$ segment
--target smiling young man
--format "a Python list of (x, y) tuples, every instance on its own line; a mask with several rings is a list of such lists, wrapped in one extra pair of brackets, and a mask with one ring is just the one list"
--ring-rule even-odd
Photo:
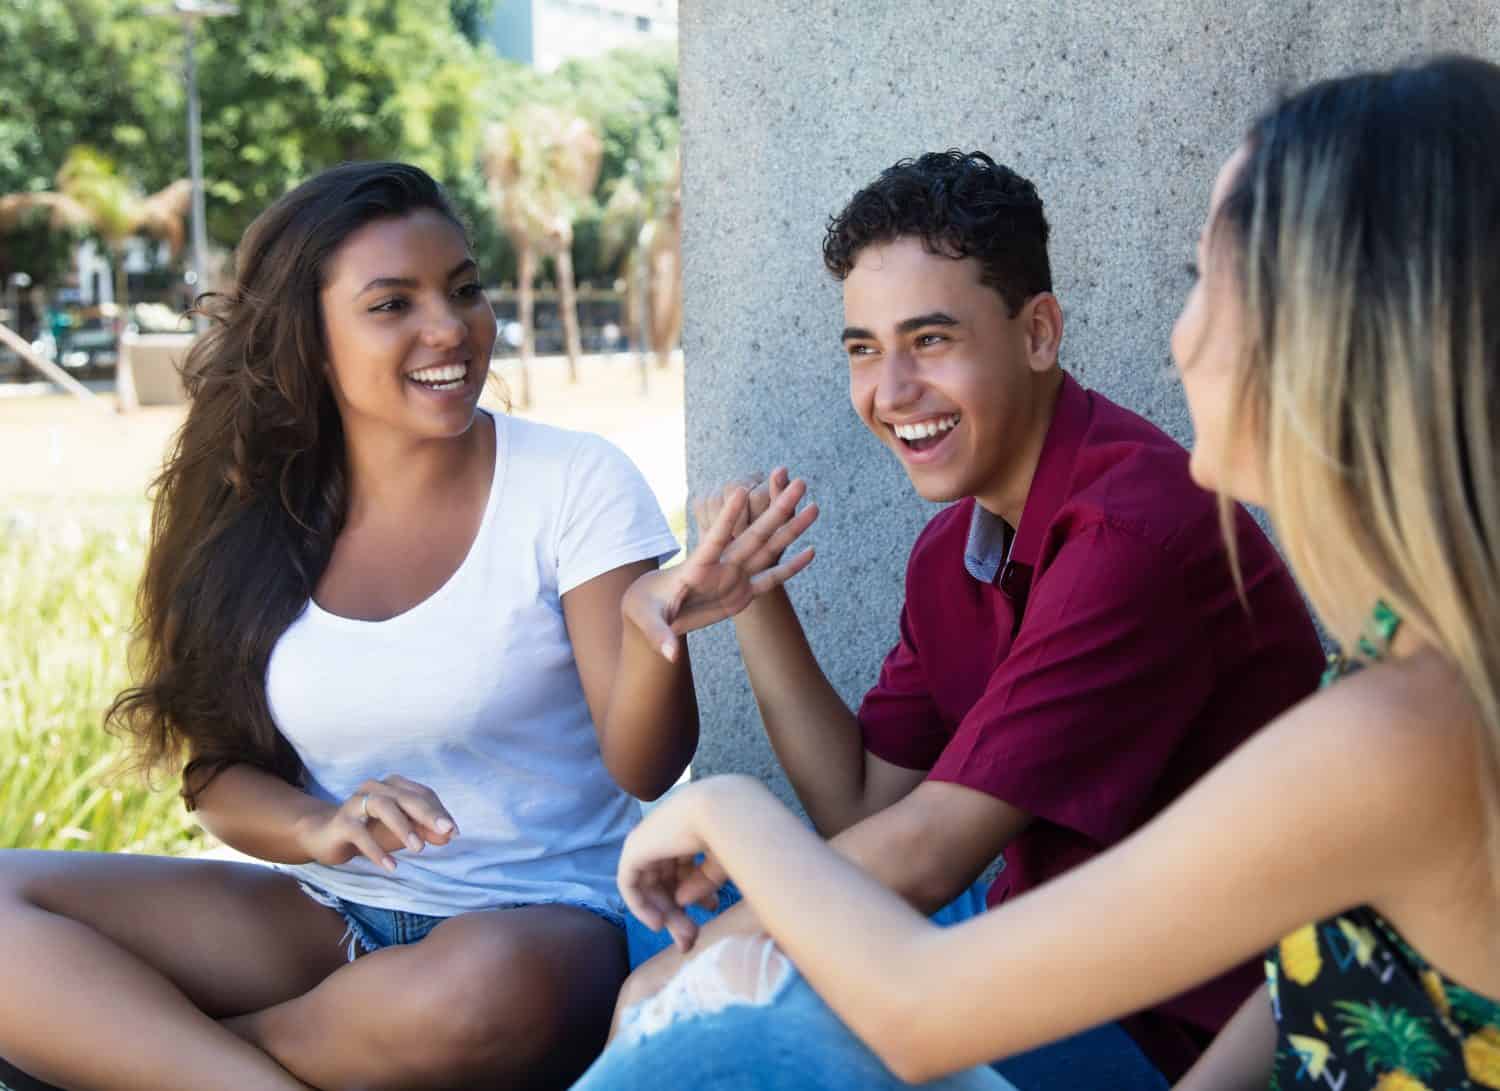
[[(898, 458), (922, 498), (952, 504), (930, 521), (911, 551), (897, 641), (857, 713), (847, 708), (819, 669), (787, 595), (771, 592), (734, 618), (741, 650), (771, 742), (811, 820), (842, 851), (927, 913), (964, 892), (999, 854), (1006, 864), (988, 891), (989, 905), (1020, 894), (1086, 860), (1138, 828), (1262, 725), (1315, 688), (1323, 655), (1301, 597), (1274, 550), (1244, 510), (1232, 509), (1243, 589), (1237, 587), (1222, 535), (1217, 499), (1192, 484), (1186, 451), (1152, 424), (1083, 387), (1057, 365), (1065, 320), (1052, 288), (1043, 205), (1031, 183), (980, 153), (947, 152), (899, 162), (853, 198), (827, 229), (824, 262), (843, 284), (851, 401), (871, 433)], [(1004, 1063), (1000, 1070), (1020, 1089), (1161, 1087), (1180, 1076), (1258, 981), (1253, 969), (1245, 967), (1135, 1018)], [(670, 951), (639, 968), (622, 995), (621, 1008), (654, 992), (680, 960)], [(698, 943), (756, 928), (749, 908), (740, 904), (708, 925)]]

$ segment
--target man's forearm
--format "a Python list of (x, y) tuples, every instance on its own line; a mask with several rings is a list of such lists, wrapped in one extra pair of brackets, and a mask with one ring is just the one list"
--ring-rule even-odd
[(753, 691), (775, 754), (815, 827), (826, 836), (847, 828), (864, 816), (865, 750), (856, 719), (819, 667), (788, 596), (779, 589), (765, 595), (735, 618), (736, 633)]

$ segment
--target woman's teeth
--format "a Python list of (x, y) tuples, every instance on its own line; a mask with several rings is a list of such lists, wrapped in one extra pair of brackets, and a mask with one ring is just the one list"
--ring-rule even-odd
[(468, 365), (456, 364), (438, 366), (424, 369), (411, 373), (407, 377), (414, 382), (430, 390), (441, 391), (457, 389), (463, 386), (468, 374)]

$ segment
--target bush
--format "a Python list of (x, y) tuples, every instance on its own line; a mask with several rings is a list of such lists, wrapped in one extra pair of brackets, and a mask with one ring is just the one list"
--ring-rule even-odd
[(90, 510), (81, 522), (77, 512), (0, 515), (0, 612), (4, 635), (0, 645), (0, 847), (179, 853), (206, 847), (206, 837), (186, 813), (173, 785), (160, 785), (155, 792), (137, 778), (120, 774), (121, 744), (104, 731), (102, 720), (108, 705), (128, 681), (127, 654), (135, 591), (143, 566), (148, 514), (144, 503)]

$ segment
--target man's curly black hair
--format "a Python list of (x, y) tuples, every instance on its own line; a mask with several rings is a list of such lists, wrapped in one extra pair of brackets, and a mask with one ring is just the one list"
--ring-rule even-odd
[(981, 281), (999, 292), (1014, 318), (1029, 297), (1053, 290), (1047, 247), (1049, 228), (1034, 184), (979, 151), (967, 152), (952, 149), (903, 160), (882, 172), (877, 180), (854, 195), (842, 211), (830, 219), (823, 246), (825, 266), (839, 279), (846, 279), (865, 247), (905, 237), (919, 237), (930, 252), (958, 259), (974, 257), (981, 266)]

